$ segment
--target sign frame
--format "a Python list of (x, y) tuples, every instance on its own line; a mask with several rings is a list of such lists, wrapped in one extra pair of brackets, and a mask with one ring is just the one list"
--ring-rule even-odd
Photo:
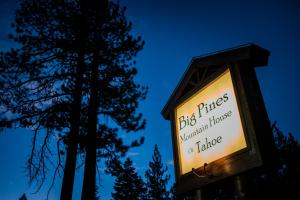
[[(252, 169), (269, 167), (278, 161), (269, 155), (275, 153), (275, 145), (270, 124), (255, 71), (255, 66), (263, 66), (268, 63), (269, 51), (253, 44), (240, 45), (241, 46), (210, 54), (193, 59), (178, 85), (166, 104), (161, 113), (164, 117), (171, 122), (173, 150), (177, 194), (180, 195), (198, 189), (200, 189), (207, 185), (226, 178), (244, 173)], [(196, 92), (210, 83), (227, 70), (230, 69), (231, 78), (245, 138), (247, 147), (224, 157), (218, 159), (206, 165), (201, 166), (185, 174), (181, 174), (180, 169), (180, 162), (176, 129), (176, 121), (175, 117), (176, 107), (189, 98)], [(194, 75), (199, 69), (204, 77), (196, 85), (191, 81)], [(187, 89), (191, 83), (196, 86), (191, 89)], [(205, 76), (209, 70), (213, 72)]]

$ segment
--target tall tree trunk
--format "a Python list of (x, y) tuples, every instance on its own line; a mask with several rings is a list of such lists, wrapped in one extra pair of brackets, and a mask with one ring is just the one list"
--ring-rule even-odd
[(97, 126), (98, 122), (97, 113), (99, 103), (98, 86), (98, 74), (97, 55), (94, 55), (94, 61), (97, 61), (93, 65), (93, 67), (91, 76), (90, 89), (91, 87), (90, 96), (88, 111), (88, 119), (87, 138), (88, 144), (87, 142), (86, 151), (85, 163), (84, 174), (84, 178), (82, 191), (82, 195), (81, 200), (94, 200), (96, 196), (96, 168), (97, 164), (96, 157), (96, 142)]
[(77, 68), (76, 77), (75, 88), (72, 107), (70, 125), (71, 126), (70, 130), (70, 134), (67, 142), (67, 146), (66, 161), (65, 166), (62, 186), (60, 200), (71, 200), (72, 198), (73, 189), (75, 173), (77, 157), (77, 153), (78, 147), (77, 139), (79, 134), (80, 122), (81, 107), (82, 97), (82, 76), (84, 64), (84, 49), (82, 49), (79, 54), (79, 60)]
[(61, 192), (60, 200), (71, 200), (72, 198), (73, 188), (74, 182), (75, 170), (77, 155), (77, 144), (69, 144), (67, 148), (67, 152), (66, 159), (65, 167)]
[(63, 181), (62, 185), (61, 192), (60, 200), (72, 200), (72, 197), (74, 182), (75, 173), (77, 157), (78, 145), (78, 139), (80, 127), (80, 120), (81, 112), (83, 79), (83, 74), (85, 70), (85, 62), (84, 58), (85, 54), (85, 49), (86, 27), (86, 21), (84, 8), (81, 7), (82, 11), (82, 16), (80, 24), (79, 43), (80, 47), (78, 53), (78, 60), (75, 73), (76, 73), (75, 81), (75, 85), (73, 97), (73, 104), (71, 108), (70, 131), (69, 141), (67, 144), (66, 162), (65, 165)]
[[(81, 200), (94, 200), (96, 197), (96, 174), (97, 160), (96, 153), (97, 149), (96, 145), (97, 135), (98, 113), (99, 101), (99, 73), (98, 69), (100, 57), (99, 52), (99, 47), (95, 47), (93, 54), (93, 59), (91, 76), (90, 83), (90, 95), (88, 111), (88, 119), (87, 138), (88, 142), (86, 148), (85, 166), (84, 171), (84, 176)], [(108, 0), (100, 0), (102, 1), (94, 0), (88, 0), (88, 12), (91, 12), (94, 17), (96, 18), (95, 22), (97, 26), (102, 25), (105, 16), (107, 12)], [(101, 34), (100, 37), (94, 40), (101, 39)]]

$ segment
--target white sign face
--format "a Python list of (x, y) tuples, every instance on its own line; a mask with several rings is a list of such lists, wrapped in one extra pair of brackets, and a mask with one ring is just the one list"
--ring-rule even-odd
[(182, 175), (202, 166), (206, 163), (210, 163), (247, 147), (239, 111), (233, 86), (231, 75), (228, 68), (226, 71), (175, 108), (176, 131), (178, 144), (178, 148), (180, 167), (180, 174)]

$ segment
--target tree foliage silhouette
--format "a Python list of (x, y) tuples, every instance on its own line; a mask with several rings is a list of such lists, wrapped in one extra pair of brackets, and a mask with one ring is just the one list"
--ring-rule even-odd
[(137, 71), (133, 64), (133, 59), (142, 48), (144, 43), (140, 37), (134, 38), (130, 33), (132, 26), (126, 19), (125, 14), (125, 9), (118, 4), (111, 2), (107, 5), (104, 3), (99, 4), (99, 1), (91, 1), (87, 6), (88, 29), (91, 34), (89, 46), (91, 60), (88, 66), (90, 70), (87, 94), (88, 99), (87, 116), (87, 123), (85, 143), (81, 143), (81, 147), (85, 149), (86, 155), (82, 199), (93, 199), (94, 189), (91, 185), (95, 185), (96, 168), (97, 162), (96, 158), (107, 158), (123, 156), (127, 150), (131, 147), (137, 146), (143, 142), (143, 137), (139, 141), (135, 141), (130, 145), (123, 144), (122, 139), (117, 137), (118, 129), (113, 127), (105, 121), (110, 120), (114, 122), (116, 126), (127, 132), (140, 130), (144, 128), (145, 124), (141, 114), (137, 114), (136, 111), (139, 101), (145, 98), (147, 89), (134, 82), (134, 77)]
[(18, 199), (21, 200), (27, 200), (26, 194), (24, 194)]
[[(18, 126), (34, 130), (34, 134), (32, 144), (32, 151), (28, 161), (28, 171), (30, 182), (36, 181), (39, 190), (43, 183), (47, 175), (47, 160), (50, 160), (52, 151), (49, 144), (52, 137), (58, 138), (57, 142), (58, 160), (54, 175), (54, 179), (60, 168), (63, 168), (60, 157), (62, 152), (60, 145), (62, 142), (68, 146), (64, 177), (64, 181), (68, 182), (62, 188), (62, 194), (66, 188), (71, 195), (76, 164), (77, 146), (76, 141), (79, 134), (79, 125), (82, 102), (82, 91), (84, 64), (84, 24), (79, 16), (76, 6), (73, 2), (65, 1), (38, 1), (22, 0), (20, 6), (16, 13), (15, 22), (13, 25), (15, 28), (15, 34), (10, 36), (18, 45), (18, 48), (1, 54), (1, 98), (1, 126), (4, 127)], [(44, 142), (40, 148), (37, 144), (39, 139)], [(70, 199), (70, 197), (63, 199)]]
[[(145, 124), (141, 114), (136, 113), (139, 100), (145, 99), (146, 89), (135, 83), (133, 79), (137, 72), (132, 60), (142, 48), (144, 43), (140, 37), (135, 38), (130, 35), (131, 25), (125, 18), (125, 9), (113, 2), (91, 0), (87, 1), (42, 1), (22, 0), (20, 9), (16, 12), (15, 27), (15, 34), (10, 37), (19, 44), (19, 48), (1, 53), (0, 68), (1, 73), (0, 78), (1, 127), (23, 127), (32, 129), (34, 133), (32, 147), (32, 152), (28, 161), (28, 169), (31, 182), (37, 181), (39, 190), (44, 181), (47, 173), (47, 159), (51, 159), (51, 148), (50, 141), (53, 137), (57, 138), (57, 152), (58, 160), (54, 176), (63, 168), (61, 161), (61, 155), (64, 151), (59, 147), (62, 142), (67, 148), (61, 199), (71, 199), (76, 162), (77, 148), (79, 143), (81, 153), (86, 153), (86, 165), (84, 183), (84, 187), (91, 195), (91, 185), (95, 185), (96, 156), (108, 159), (121, 156), (132, 146), (137, 146), (143, 142), (143, 138), (139, 141), (133, 141), (130, 145), (123, 144), (122, 139), (118, 137), (117, 125), (127, 132), (141, 130)], [(37, 139), (40, 134), (43, 145), (38, 150)]]
[[(246, 180), (243, 187), (248, 187), (245, 189), (251, 189), (253, 194), (254, 198), (261, 199), (295, 199), (295, 197), (299, 196), (298, 187), (299, 189), (300, 167), (300, 145), (294, 136), (290, 133), (286, 135), (279, 128), (275, 121), (272, 125), (272, 129), (274, 137), (277, 153), (271, 156), (278, 158), (279, 162), (271, 167), (258, 169), (250, 171), (246, 173)], [(234, 182), (233, 178), (229, 178), (222, 181), (215, 183), (204, 188), (204, 195), (205, 199), (234, 199), (236, 194), (234, 186)]]
[(161, 155), (158, 149), (158, 145), (155, 145), (154, 152), (152, 157), (152, 161), (149, 162), (149, 168), (145, 173), (147, 189), (148, 189), (147, 194), (149, 199), (154, 200), (165, 200), (170, 199), (169, 195), (169, 191), (167, 189), (167, 184), (170, 178), (170, 175), (166, 174), (167, 170), (167, 166), (163, 166)]
[(273, 122), (272, 126), (276, 147), (278, 152), (279, 162), (278, 166), (272, 171), (264, 173), (257, 177), (257, 180), (259, 184), (259, 188), (263, 188), (259, 191), (261, 195), (267, 198), (280, 199), (292, 199), (299, 195), (298, 188), (299, 188), (300, 170), (300, 144), (290, 132), (286, 135), (281, 131), (276, 122)]
[(118, 173), (114, 175), (117, 175), (114, 185), (114, 191), (112, 194), (113, 199), (116, 200), (145, 200), (146, 198), (146, 189), (143, 181), (141, 177), (136, 172), (131, 159), (127, 158), (123, 165), (119, 165)]

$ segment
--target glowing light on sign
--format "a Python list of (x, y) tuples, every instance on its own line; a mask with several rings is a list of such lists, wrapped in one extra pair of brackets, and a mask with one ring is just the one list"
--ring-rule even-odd
[(247, 147), (244, 133), (238, 108), (230, 72), (229, 69), (222, 74), (182, 103), (175, 109), (176, 130), (180, 165), (180, 173), (183, 174), (190, 172), (194, 168), (202, 167), (205, 163), (210, 163)]

